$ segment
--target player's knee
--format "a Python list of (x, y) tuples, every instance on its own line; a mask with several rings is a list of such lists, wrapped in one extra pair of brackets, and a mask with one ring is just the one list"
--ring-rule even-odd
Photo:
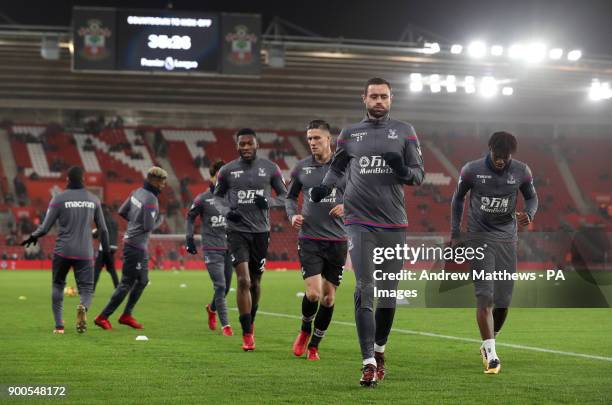
[(330, 307), (334, 305), (335, 301), (335, 294), (327, 294), (325, 295), (324, 295), (321, 301), (321, 304), (327, 307)]
[(247, 277), (238, 277), (237, 284), (239, 289), (247, 290), (251, 288), (251, 280)]
[(313, 289), (307, 291), (306, 294), (307, 299), (311, 302), (318, 302), (320, 298), (320, 294), (319, 291)]
[(485, 309), (492, 310), (493, 305), (494, 303), (494, 299), (493, 294), (488, 294), (484, 293), (486, 294), (481, 294), (477, 295), (477, 307), (480, 309)]

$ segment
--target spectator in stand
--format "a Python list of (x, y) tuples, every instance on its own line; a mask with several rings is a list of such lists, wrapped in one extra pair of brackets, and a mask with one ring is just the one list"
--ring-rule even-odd
[(200, 168), (202, 165), (202, 158), (199, 154), (194, 160), (194, 164), (196, 168)]

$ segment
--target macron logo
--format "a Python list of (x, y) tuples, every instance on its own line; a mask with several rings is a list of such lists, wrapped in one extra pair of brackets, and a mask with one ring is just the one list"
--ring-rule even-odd
[(131, 196), (130, 200), (132, 204), (139, 208), (140, 209), (142, 209), (142, 203), (133, 196)]
[(68, 201), (63, 204), (65, 204), (65, 208), (88, 208), (95, 209), (95, 203), (90, 201)]

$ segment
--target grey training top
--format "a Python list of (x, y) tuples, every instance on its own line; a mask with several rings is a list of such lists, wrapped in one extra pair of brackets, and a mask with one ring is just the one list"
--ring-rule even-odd
[(298, 200), (300, 192), (303, 191), (303, 198), (301, 214), (304, 218), (303, 224), (297, 236), (301, 239), (307, 239), (333, 241), (346, 241), (346, 234), (342, 219), (329, 214), (330, 210), (343, 202), (344, 181), (345, 175), (332, 190), (331, 194), (318, 203), (313, 203), (309, 196), (311, 188), (320, 185), (331, 164), (331, 160), (324, 164), (319, 163), (312, 155), (298, 162), (291, 174), (291, 179), (285, 203), (286, 210), (290, 223), (292, 217), (298, 214)]
[[(411, 124), (385, 117), (378, 119), (367, 118), (342, 130), (337, 142), (337, 147), (329, 170), (322, 183), (330, 187), (336, 184), (349, 166), (344, 197), (345, 225), (359, 224), (370, 227), (391, 229), (396, 228), (404, 228), (408, 226), (404, 197), (404, 185), (420, 185), (424, 178), (424, 167), (418, 138)], [(401, 155), (408, 173), (403, 177), (395, 173), (385, 162), (381, 155), (388, 152), (394, 152)]]
[(211, 189), (198, 195), (194, 200), (186, 216), (186, 237), (193, 237), (195, 220), (198, 216), (201, 220), (202, 250), (227, 250), (226, 223), (226, 218), (218, 212), (214, 204), (214, 196)]
[(468, 226), (468, 233), (486, 233), (486, 237), (495, 240), (517, 240), (517, 223), (515, 215), (518, 191), (520, 190), (525, 200), (525, 210), (530, 219), (534, 218), (538, 205), (538, 200), (531, 171), (525, 163), (512, 159), (501, 172), (495, 169), (489, 155), (480, 159), (468, 162), (462, 169), (458, 184), (452, 200), (451, 231), (453, 237), (459, 237), (465, 196), (470, 191)]
[(149, 237), (152, 231), (159, 227), (164, 219), (159, 212), (159, 204), (157, 196), (152, 192), (142, 187), (133, 191), (121, 206), (118, 211), (119, 215), (128, 221), (128, 226), (123, 239), (125, 245), (147, 251)]
[[(252, 233), (270, 232), (269, 209), (262, 210), (257, 207), (254, 200), (256, 193), (268, 199), (268, 206), (283, 206), (287, 190), (283, 180), (279, 167), (268, 159), (258, 158), (248, 162), (240, 158), (227, 163), (219, 170), (216, 187), (214, 191), (216, 207), (222, 215), (226, 216), (230, 209), (235, 210), (242, 216), (242, 221), (237, 222), (227, 221), (227, 231), (234, 231)], [(278, 198), (272, 198), (271, 189), (275, 190)], [(228, 200), (227, 205), (223, 200), (225, 196)]]
[(56, 195), (49, 204), (48, 209), (42, 224), (31, 235), (35, 237), (41, 237), (48, 233), (55, 222), (59, 221), (59, 228), (55, 246), (54, 254), (64, 258), (80, 260), (93, 260), (92, 225), (94, 221), (98, 229), (100, 240), (105, 251), (109, 251), (109, 244), (108, 233), (99, 199), (84, 188), (70, 188)]

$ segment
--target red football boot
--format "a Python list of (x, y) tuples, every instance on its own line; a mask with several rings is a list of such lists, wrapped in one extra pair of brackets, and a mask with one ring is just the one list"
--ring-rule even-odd
[(143, 328), (142, 324), (138, 323), (130, 314), (123, 314), (118, 320), (119, 323), (125, 325), (129, 326), (135, 329), (141, 329)]
[(223, 326), (222, 331), (222, 335), (227, 336), (233, 336), (233, 330), (231, 326), (229, 325), (225, 325), (227, 326)]
[(210, 305), (211, 304), (207, 304), (206, 306), (206, 310), (208, 317), (208, 326), (210, 330), (216, 330), (217, 325), (217, 321), (216, 312), (211, 310)]
[(112, 329), (112, 326), (109, 320), (104, 316), (100, 314), (94, 320), (94, 324), (102, 328), (103, 329), (108, 330)]
[(254, 337), (252, 333), (248, 333), (244, 335), (243, 336), (243, 340), (242, 349), (245, 351), (251, 351), (255, 350), (255, 342)]
[(318, 352), (318, 348), (316, 347), (310, 346), (312, 347), (308, 347), (307, 360), (320, 360), (319, 354)]
[(298, 357), (302, 356), (306, 351), (308, 342), (310, 337), (310, 334), (302, 330), (301, 330), (295, 340), (293, 344), (292, 351), (293, 349), (293, 354)]

